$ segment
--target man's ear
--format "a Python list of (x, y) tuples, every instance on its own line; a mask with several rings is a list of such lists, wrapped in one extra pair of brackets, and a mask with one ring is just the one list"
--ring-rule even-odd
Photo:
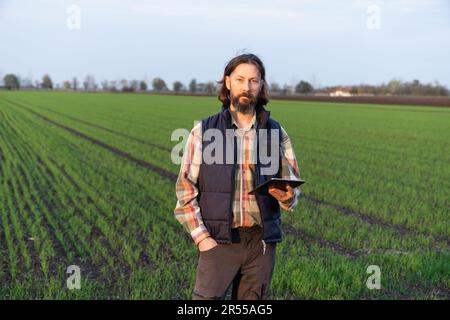
[(225, 84), (228, 90), (231, 91), (231, 80), (229, 76), (226, 76), (225, 79)]

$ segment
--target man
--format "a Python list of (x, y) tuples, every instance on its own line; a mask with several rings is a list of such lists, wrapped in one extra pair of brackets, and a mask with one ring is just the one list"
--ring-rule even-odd
[[(232, 59), (225, 68), (218, 99), (222, 102), (222, 111), (198, 123), (191, 131), (187, 141), (176, 186), (177, 202), (174, 212), (176, 218), (191, 235), (200, 252), (197, 268), (196, 281), (192, 299), (224, 299), (229, 287), (233, 282), (232, 299), (268, 299), (268, 293), (275, 262), (276, 243), (281, 241), (282, 235), (280, 215), (280, 208), (291, 213), (297, 204), (300, 191), (289, 187), (285, 190), (270, 188), (269, 194), (256, 196), (248, 194), (253, 188), (271, 177), (280, 177), (290, 179), (300, 179), (298, 166), (292, 145), (288, 136), (282, 127), (270, 117), (270, 112), (263, 107), (268, 103), (264, 64), (258, 57), (252, 54), (243, 54)], [(215, 156), (219, 155), (219, 160), (212, 164), (206, 151), (211, 149), (213, 141), (206, 132), (220, 132), (226, 142), (230, 129), (233, 134), (233, 147), (224, 146), (216, 150)], [(270, 171), (267, 162), (262, 162), (261, 150), (272, 154), (273, 147), (278, 148), (271, 159), (277, 166), (274, 174), (263, 173)], [(260, 135), (265, 129), (268, 134)], [(233, 162), (225, 161), (231, 158)]]

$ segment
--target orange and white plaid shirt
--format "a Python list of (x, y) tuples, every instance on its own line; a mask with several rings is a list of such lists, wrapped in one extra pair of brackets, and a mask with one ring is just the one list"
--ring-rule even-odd
[[(202, 132), (201, 121), (191, 131), (185, 147), (181, 166), (176, 185), (177, 204), (174, 213), (176, 218), (190, 234), (196, 244), (210, 236), (208, 231), (203, 223), (199, 205), (197, 201), (198, 192), (197, 184), (202, 156)], [(255, 114), (250, 128), (240, 128), (234, 118), (232, 118), (236, 136), (242, 142), (238, 144), (238, 157), (241, 157), (236, 170), (233, 207), (233, 219), (232, 228), (241, 227), (250, 227), (256, 225), (262, 226), (260, 211), (255, 196), (247, 194), (255, 187), (255, 157), (257, 119)], [(285, 130), (281, 126), (281, 147), (280, 151), (282, 156), (281, 169), (281, 177), (287, 179), (300, 179), (298, 165), (292, 144)], [(290, 203), (279, 202), (281, 208), (291, 213), (297, 205), (300, 189), (294, 188), (295, 196)]]

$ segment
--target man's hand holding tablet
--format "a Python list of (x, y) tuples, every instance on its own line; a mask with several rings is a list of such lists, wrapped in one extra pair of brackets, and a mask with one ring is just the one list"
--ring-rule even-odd
[(273, 178), (261, 184), (248, 193), (254, 195), (272, 195), (278, 200), (282, 202), (286, 202), (293, 197), (294, 193), (293, 189), (301, 185), (306, 182), (303, 180), (292, 180), (277, 178)]

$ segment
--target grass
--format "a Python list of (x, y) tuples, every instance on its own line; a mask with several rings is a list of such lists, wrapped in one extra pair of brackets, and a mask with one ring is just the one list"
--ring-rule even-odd
[[(176, 201), (174, 179), (180, 168), (170, 161), (170, 150), (177, 142), (169, 140), (172, 130), (179, 128), (191, 129), (195, 121), (217, 112), (220, 106), (213, 98), (118, 94), (0, 92), (0, 298), (91, 299), (114, 298), (137, 299), (189, 299), (194, 283), (198, 251), (192, 241), (172, 215)], [(301, 176), (308, 181), (302, 189), (303, 197), (294, 213), (283, 213), (284, 241), (278, 245), (276, 265), (270, 296), (275, 299), (448, 299), (450, 284), (449, 222), (450, 158), (450, 110), (444, 108), (272, 101), (268, 108), (289, 134), (299, 160)], [(66, 269), (72, 263), (81, 267), (82, 289), (70, 291), (66, 287)], [(370, 291), (366, 286), (368, 265), (380, 265), (382, 289)]]

